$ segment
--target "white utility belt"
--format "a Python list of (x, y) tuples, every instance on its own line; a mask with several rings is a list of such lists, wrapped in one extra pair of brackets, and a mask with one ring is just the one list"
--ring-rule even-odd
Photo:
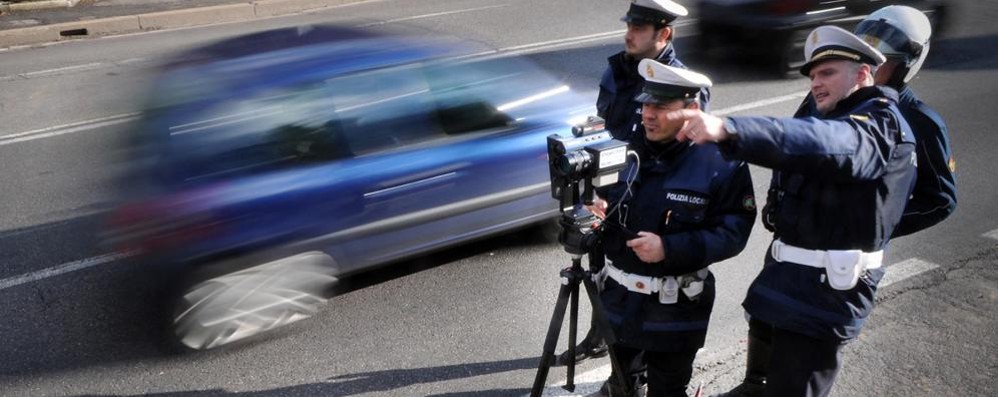
[(829, 285), (838, 290), (848, 290), (853, 288), (864, 271), (881, 267), (883, 260), (883, 250), (872, 252), (864, 252), (860, 250), (813, 250), (801, 248), (786, 244), (779, 240), (775, 240), (771, 247), (771, 255), (776, 261), (792, 263), (804, 266), (825, 269)]
[(667, 304), (677, 303), (680, 289), (691, 300), (697, 298), (703, 291), (704, 281), (709, 273), (707, 267), (695, 273), (678, 276), (654, 277), (637, 275), (625, 272), (607, 262), (599, 273), (595, 275), (596, 282), (602, 291), (605, 279), (609, 277), (622, 286), (626, 287), (630, 291), (650, 295), (658, 293), (660, 303)]

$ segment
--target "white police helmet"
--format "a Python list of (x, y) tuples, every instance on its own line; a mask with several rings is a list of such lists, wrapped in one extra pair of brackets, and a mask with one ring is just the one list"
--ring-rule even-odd
[(880, 9), (871, 14), (858, 24), (854, 32), (859, 37), (877, 49), (889, 58), (900, 58), (907, 70), (902, 82), (907, 83), (917, 74), (928, 53), (932, 28), (929, 20), (924, 13), (912, 7), (892, 5)]

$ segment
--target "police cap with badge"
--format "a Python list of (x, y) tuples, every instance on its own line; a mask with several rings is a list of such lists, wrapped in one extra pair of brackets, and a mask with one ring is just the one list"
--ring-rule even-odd
[(638, 66), (638, 72), (645, 80), (642, 91), (634, 100), (640, 103), (663, 103), (675, 100), (697, 99), (702, 88), (708, 88), (712, 86), (711, 80), (705, 75), (685, 69), (666, 65), (652, 59), (643, 59)]
[(687, 9), (683, 6), (671, 0), (632, 0), (630, 7), (626, 15), (621, 18), (621, 21), (629, 23), (642, 24), (667, 25), (679, 17), (688, 15)]
[(837, 59), (846, 60), (878, 66), (886, 61), (885, 56), (872, 46), (847, 30), (834, 26), (820, 26), (812, 31), (808, 36), (805, 43), (804, 53), (806, 62), (800, 69), (801, 75), (808, 76), (812, 67), (824, 61)]

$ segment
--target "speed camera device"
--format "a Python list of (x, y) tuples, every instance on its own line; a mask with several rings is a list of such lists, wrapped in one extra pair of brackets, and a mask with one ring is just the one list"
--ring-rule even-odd
[(559, 200), (561, 214), (559, 240), (567, 252), (577, 256), (588, 253), (597, 242), (599, 237), (594, 229), (600, 220), (584, 207), (593, 203), (595, 188), (610, 185), (617, 182), (619, 173), (626, 165), (627, 143), (614, 139), (605, 128), (604, 120), (591, 115), (584, 123), (572, 127), (572, 137), (565, 137), (555, 134), (547, 137), (552, 198)]
[(587, 205), (592, 204), (594, 188), (610, 185), (617, 182), (619, 173), (626, 165), (627, 143), (614, 139), (606, 129), (604, 120), (595, 116), (591, 116), (583, 123), (572, 127), (572, 137), (563, 137), (556, 134), (550, 135), (547, 139), (549, 166), (551, 179), (552, 197), (561, 201), (563, 209), (578, 203), (578, 190), (581, 184), (581, 201)]

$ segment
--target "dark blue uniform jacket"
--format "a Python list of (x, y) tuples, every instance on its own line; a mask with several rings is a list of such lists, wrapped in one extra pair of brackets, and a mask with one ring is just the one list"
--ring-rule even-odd
[[(644, 130), (641, 123), (641, 103), (634, 101), (635, 97), (642, 92), (643, 80), (637, 70), (640, 59), (632, 59), (622, 51), (608, 58), (608, 65), (602, 76), (597, 102), (597, 115), (605, 120), (607, 128), (616, 139), (628, 141), (633, 137), (644, 137)], [(671, 41), (656, 59), (663, 64), (675, 67), (686, 68), (676, 57), (674, 48)], [(700, 93), (701, 110), (707, 111), (710, 95), (708, 88), (703, 88)]]
[[(654, 277), (684, 275), (736, 255), (744, 248), (755, 219), (755, 206), (751, 176), (745, 163), (724, 160), (716, 145), (692, 146), (688, 143), (672, 142), (663, 146), (653, 147), (643, 138), (630, 144), (641, 157), (640, 172), (634, 177), (637, 164), (632, 160), (622, 173), (620, 182), (600, 191), (602, 197), (606, 197), (610, 208), (604, 226), (603, 241), (607, 258), (617, 267), (629, 273)], [(710, 274), (705, 282), (704, 291), (694, 302), (682, 294), (676, 304), (660, 304), (658, 294), (648, 295), (629, 291), (608, 278), (601, 296), (610, 320), (622, 344), (651, 351), (688, 351), (702, 347), (714, 298), (714, 277)], [(661, 236), (666, 259), (658, 263), (643, 263), (625, 243), (632, 237), (624, 229), (634, 232), (649, 231)], [(626, 193), (628, 176), (633, 180), (630, 194)]]
[[(721, 144), (722, 150), (728, 156), (773, 169), (774, 174), (763, 215), (765, 224), (774, 231), (774, 238), (798, 247), (817, 250), (860, 250), (871, 252), (884, 249), (900, 219), (915, 181), (915, 138), (896, 105), (897, 93), (889, 88), (866, 87), (843, 100), (824, 118), (808, 117), (781, 119), (761, 117), (731, 117), (738, 136)], [(853, 289), (845, 291), (832, 289), (824, 280), (825, 270), (786, 262), (776, 262), (768, 253), (764, 268), (750, 287), (743, 305), (751, 316), (780, 328), (818, 338), (844, 341), (855, 338), (873, 307), (876, 286), (883, 274), (883, 269), (868, 270)]]
[(914, 192), (906, 207), (900, 223), (895, 229), (893, 237), (900, 237), (920, 231), (939, 223), (955, 211), (957, 204), (955, 172), (950, 168), (952, 155), (948, 130), (941, 116), (917, 98), (909, 86), (900, 92), (899, 108), (915, 134), (917, 142), (918, 171)]
[[(955, 172), (949, 166), (953, 160), (948, 130), (941, 116), (917, 98), (910, 87), (905, 87), (900, 93), (898, 107), (902, 115), (908, 123), (916, 137), (917, 153), (917, 167), (915, 188), (906, 206), (900, 223), (896, 226), (892, 238), (908, 235), (925, 229), (939, 223), (955, 211), (957, 203)], [(799, 114), (817, 115), (812, 98), (808, 96), (800, 106)]]

